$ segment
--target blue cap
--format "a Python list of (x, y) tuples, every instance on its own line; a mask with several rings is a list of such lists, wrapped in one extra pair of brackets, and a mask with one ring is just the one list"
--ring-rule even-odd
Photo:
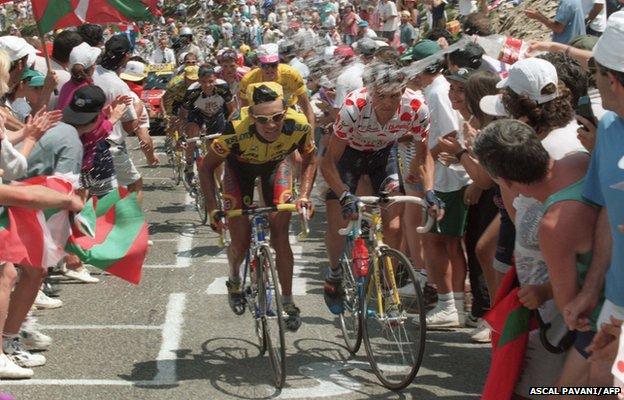
[(359, 22), (358, 20), (357, 26), (360, 27), (368, 27), (369, 25), (367, 21), (365, 20), (360, 20)]

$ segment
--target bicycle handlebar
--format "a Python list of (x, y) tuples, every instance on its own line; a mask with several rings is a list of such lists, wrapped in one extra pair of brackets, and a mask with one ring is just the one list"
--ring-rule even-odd
[(426, 201), (421, 198), (413, 196), (398, 195), (400, 196), (385, 196), (381, 197), (377, 196), (365, 196), (359, 197), (358, 210), (358, 219), (349, 221), (348, 225), (344, 228), (339, 229), (339, 234), (343, 236), (349, 235), (351, 232), (355, 231), (358, 235), (361, 234), (361, 225), (364, 209), (368, 205), (373, 205), (377, 206), (381, 204), (386, 204), (389, 206), (400, 203), (408, 203), (418, 205), (425, 209), (425, 224), (416, 228), (418, 233), (425, 233), (430, 231), (435, 221), (428, 213), (429, 206)]
[(187, 144), (196, 144), (202, 142), (206, 140), (212, 140), (221, 136), (223, 135), (219, 133), (216, 134), (206, 135), (201, 135), (198, 137), (190, 138), (186, 138), (186, 140), (185, 140)]

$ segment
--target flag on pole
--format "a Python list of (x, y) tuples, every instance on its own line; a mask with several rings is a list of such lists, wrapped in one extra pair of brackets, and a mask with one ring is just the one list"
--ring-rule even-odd
[[(80, 222), (75, 224), (74, 235), (70, 237), (65, 250), (76, 255), (84, 262), (94, 266), (134, 284), (138, 284), (141, 278), (142, 268), (147, 252), (148, 231), (144, 216), (136, 197), (136, 193), (129, 194), (125, 189), (119, 189), (99, 199), (91, 198), (79, 215)], [(95, 233), (92, 237), (89, 232)]]
[(71, 26), (79, 26), (85, 23), (103, 24), (107, 23), (136, 21), (153, 19), (153, 12), (158, 9), (156, 5), (158, 0), (32, 0), (33, 11), (35, 19), (43, 32)]

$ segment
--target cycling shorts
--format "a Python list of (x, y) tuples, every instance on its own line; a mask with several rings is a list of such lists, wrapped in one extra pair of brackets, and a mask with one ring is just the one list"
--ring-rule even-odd
[(255, 181), (259, 176), (261, 183), (261, 191), (264, 202), (266, 206), (283, 204), (291, 202), (292, 198), (293, 173), (289, 157), (281, 161), (262, 164), (254, 164), (242, 163), (234, 157), (228, 157), (225, 163), (225, 171), (223, 181), (224, 210), (247, 208), (253, 204), (254, 196)]
[[(347, 186), (351, 193), (355, 193), (359, 180), (362, 175), (368, 175), (371, 181), (373, 192), (378, 195), (382, 191), (392, 192), (399, 190), (399, 176), (396, 143), (380, 150), (374, 151), (360, 151), (347, 146), (341, 158), (338, 163), (337, 167), (342, 180)], [(326, 195), (326, 200), (337, 200), (340, 193), (336, 194), (330, 189)]]
[(212, 116), (208, 116), (204, 114), (198, 109), (193, 109), (195, 110), (190, 111), (187, 118), (187, 122), (197, 124), (200, 128), (200, 129), (205, 127), (207, 134), (223, 133), (225, 126), (226, 121), (223, 113), (219, 112)]

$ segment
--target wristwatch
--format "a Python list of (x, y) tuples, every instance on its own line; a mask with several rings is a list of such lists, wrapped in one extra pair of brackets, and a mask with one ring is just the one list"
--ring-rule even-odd
[(461, 162), (461, 158), (466, 152), (467, 154), (467, 150), (465, 149), (460, 150), (457, 154), (456, 152), (455, 156), (459, 162)]

